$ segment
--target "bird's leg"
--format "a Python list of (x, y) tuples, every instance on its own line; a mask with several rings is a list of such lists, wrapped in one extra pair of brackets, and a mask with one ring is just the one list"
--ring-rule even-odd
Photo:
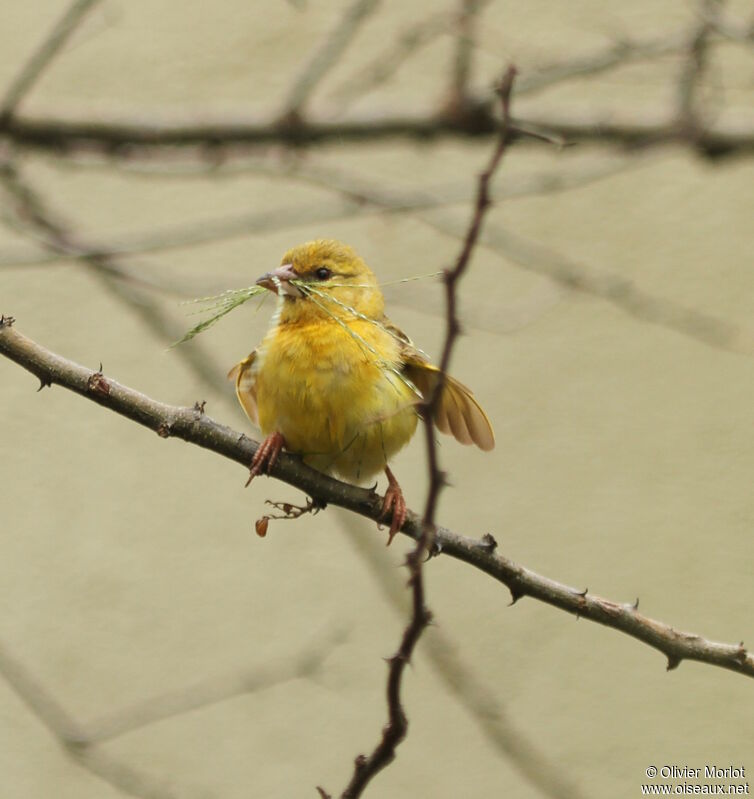
[(394, 537), (403, 525), (406, 519), (407, 513), (407, 507), (402, 490), (390, 468), (386, 464), (385, 473), (389, 482), (388, 488), (385, 494), (382, 507), (382, 512), (380, 518), (383, 519), (392, 511), (392, 518), (387, 545), (389, 546)]
[(249, 478), (246, 483), (247, 488), (253, 479), (264, 471), (269, 473), (277, 460), (280, 452), (286, 445), (285, 439), (281, 433), (276, 432), (267, 436), (257, 449), (251, 462)]

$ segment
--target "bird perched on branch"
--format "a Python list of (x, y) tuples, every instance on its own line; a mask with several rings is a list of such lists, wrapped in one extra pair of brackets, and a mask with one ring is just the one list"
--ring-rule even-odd
[[(272, 325), (259, 347), (230, 371), (241, 406), (266, 437), (253, 458), (248, 482), (273, 466), (282, 448), (299, 455), (311, 467), (353, 481), (366, 480), (384, 469), (388, 482), (381, 517), (392, 515), (388, 544), (405, 522), (407, 506), (401, 489), (388, 464), (390, 460), (413, 436), (422, 404), (430, 398), (441, 373), (384, 314), (384, 299), (373, 273), (351, 247), (334, 240), (317, 240), (293, 248), (284, 254), (281, 267), (260, 277), (257, 283), (278, 295), (278, 304)], [(432, 418), (439, 431), (452, 434), (458, 441), (488, 450), (494, 448), (494, 434), (489, 420), (469, 389), (447, 375)]]

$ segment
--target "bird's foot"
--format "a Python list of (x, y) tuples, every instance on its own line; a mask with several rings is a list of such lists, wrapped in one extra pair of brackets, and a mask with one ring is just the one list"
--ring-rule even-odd
[(391, 470), (386, 465), (385, 470), (389, 483), (388, 488), (384, 497), (380, 519), (383, 519), (392, 512), (392, 517), (387, 544), (389, 546), (393, 539), (405, 522), (407, 515), (407, 507), (402, 490)]
[(255, 453), (251, 463), (249, 477), (246, 483), (246, 488), (251, 483), (253, 479), (264, 471), (268, 473), (274, 466), (281, 451), (286, 445), (285, 439), (281, 433), (276, 432), (267, 436), (260, 445)]

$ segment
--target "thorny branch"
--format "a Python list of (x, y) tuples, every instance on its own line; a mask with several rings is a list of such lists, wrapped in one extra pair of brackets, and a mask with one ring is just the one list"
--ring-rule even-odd
[[(557, 759), (551, 757), (543, 750), (537, 737), (529, 735), (517, 722), (500, 697), (496, 686), (467, 660), (446, 626), (434, 625), (429, 628), (422, 641), (422, 654), (442, 684), (447, 694), (454, 697), (480, 730), (489, 744), (541, 795), (553, 799), (585, 799), (586, 796)], [(368, 525), (344, 512), (335, 511), (336, 518), (341, 522), (348, 542), (362, 558), (375, 580), (385, 599), (402, 618), (408, 610), (405, 592), (405, 584), (400, 578), (386, 549), (375, 537), (366, 534)]]
[(445, 479), (439, 465), (432, 418), (439, 402), (454, 343), (460, 333), (456, 297), (456, 287), (466, 271), (479, 236), (485, 214), (490, 205), (489, 185), (505, 151), (510, 113), (510, 96), (516, 69), (510, 66), (499, 89), (503, 110), (503, 121), (498, 141), (489, 164), (480, 177), (474, 212), (460, 253), (453, 268), (446, 270), (444, 277), (447, 307), (447, 329), (440, 364), (439, 379), (423, 410), (429, 474), (429, 489), (416, 545), (406, 559), (412, 598), (411, 618), (403, 633), (398, 651), (389, 660), (387, 688), (388, 721), (382, 731), (382, 737), (370, 756), (359, 755), (355, 762), (353, 775), (340, 799), (355, 799), (360, 796), (370, 781), (395, 759), (395, 751), (408, 732), (408, 720), (401, 701), (401, 691), (405, 669), (423, 632), (433, 617), (425, 603), (424, 578), (421, 565), (427, 553), (432, 551), (435, 535), (435, 510)]
[[(487, 574), (508, 587), (515, 601), (528, 596), (577, 616), (618, 630), (657, 649), (667, 657), (669, 667), (674, 668), (684, 660), (693, 660), (754, 677), (754, 655), (742, 644), (727, 644), (711, 641), (695, 634), (679, 631), (664, 623), (639, 613), (637, 603), (618, 603), (563, 584), (538, 574), (497, 553), (497, 544), (489, 533), (481, 539), (471, 538), (437, 526), (432, 554), (443, 554), (465, 562)], [(180, 438), (235, 461), (247, 469), (259, 443), (215, 421), (196, 408), (178, 407), (159, 402), (96, 371), (77, 364), (46, 349), (14, 329), (12, 317), (0, 317), (0, 353), (38, 377), (42, 386), (60, 385), (150, 429), (163, 438)], [(377, 522), (382, 517), (382, 498), (370, 490), (345, 483), (309, 468), (294, 456), (283, 452), (271, 471), (272, 476), (294, 486), (321, 503), (337, 505)], [(422, 535), (422, 519), (410, 509), (401, 532), (417, 541)]]
[(446, 479), (440, 469), (432, 420), (438, 405), (454, 344), (460, 332), (456, 293), (458, 283), (466, 271), (478, 239), (484, 217), (490, 205), (489, 185), (506, 149), (507, 129), (510, 117), (510, 97), (516, 70), (511, 65), (506, 72), (499, 89), (502, 107), (502, 124), (499, 138), (487, 168), (480, 176), (474, 212), (460, 253), (453, 268), (443, 273), (446, 292), (446, 334), (439, 366), (439, 379), (422, 410), (425, 426), (429, 476), (429, 487), (420, 529), (416, 545), (407, 557), (406, 564), (409, 571), (409, 584), (412, 594), (412, 615), (403, 633), (398, 650), (389, 660), (387, 687), (388, 721), (382, 731), (382, 738), (369, 756), (360, 755), (356, 758), (353, 775), (340, 799), (355, 799), (361, 795), (368, 784), (377, 774), (394, 760), (397, 747), (407, 735), (408, 720), (402, 705), (401, 694), (403, 675), (421, 635), (433, 617), (425, 603), (425, 590), (422, 565), (426, 554), (432, 551), (435, 539), (435, 517), (437, 502)]

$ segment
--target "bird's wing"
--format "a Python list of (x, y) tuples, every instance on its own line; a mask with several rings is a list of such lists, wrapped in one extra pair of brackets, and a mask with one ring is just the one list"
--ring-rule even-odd
[[(462, 444), (475, 444), (483, 450), (488, 451), (494, 448), (495, 440), (491, 423), (470, 389), (450, 376), (446, 374), (441, 395), (434, 413), (434, 423), (441, 432), (452, 435)], [(400, 342), (403, 371), (407, 378), (411, 380), (424, 398), (430, 397), (439, 378), (440, 372), (400, 329), (384, 317), (381, 324)]]
[(240, 403), (251, 421), (258, 426), (258, 415), (255, 376), (251, 368), (258, 352), (254, 350), (248, 356), (233, 367), (227, 375), (228, 379), (235, 381), (236, 393)]

